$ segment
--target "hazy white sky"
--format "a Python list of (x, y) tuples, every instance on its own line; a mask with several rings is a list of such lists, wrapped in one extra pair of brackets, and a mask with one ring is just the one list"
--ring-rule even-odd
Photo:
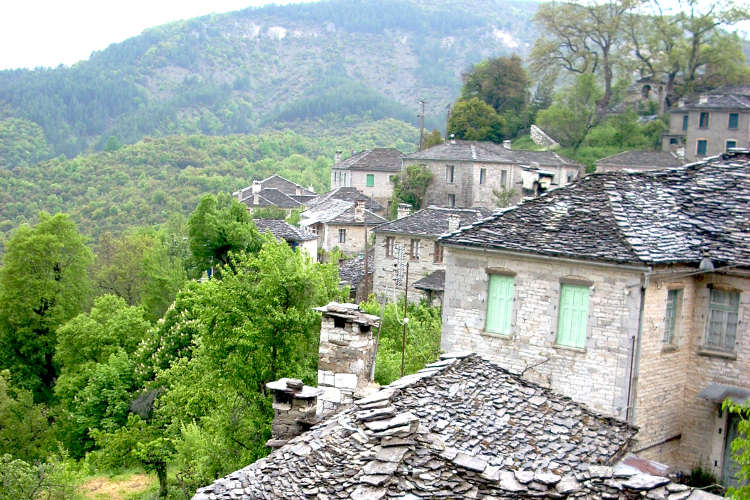
[(45, 66), (69, 65), (89, 57), (92, 51), (104, 49), (109, 45), (139, 34), (147, 28), (173, 21), (214, 13), (219, 13), (272, 3), (280, 4), (297, 3), (310, 0), (190, 0), (131, 0), (127, 1), (97, 0), (3, 0), (0, 9), (0, 69)]

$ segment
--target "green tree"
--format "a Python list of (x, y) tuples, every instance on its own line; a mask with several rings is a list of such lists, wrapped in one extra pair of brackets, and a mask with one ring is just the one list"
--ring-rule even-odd
[(57, 374), (52, 360), (55, 348), (57, 327), (83, 310), (89, 301), (91, 291), (88, 268), (92, 261), (92, 254), (77, 231), (74, 223), (64, 214), (51, 215), (41, 212), (36, 226), (23, 225), (18, 228), (8, 242), (0, 277), (0, 367), (10, 369), (16, 384), (32, 390), (37, 401), (44, 401), (49, 398), (54, 380)]
[(453, 135), (458, 139), (482, 141), (502, 142), (504, 137), (506, 124), (504, 119), (490, 106), (477, 97), (473, 97), (467, 100), (459, 99), (451, 111), (448, 123), (448, 134)]
[(564, 146), (572, 147), (574, 151), (582, 144), (590, 130), (600, 122), (597, 110), (597, 103), (601, 96), (601, 92), (592, 74), (582, 74), (577, 78), (574, 86), (559, 93), (550, 107), (537, 115), (537, 122), (539, 126)]
[(422, 206), (426, 191), (432, 181), (433, 175), (430, 169), (423, 165), (409, 165), (402, 171), (400, 175), (391, 177), (391, 181), (394, 185), (391, 206), (390, 218), (396, 218), (397, 209), (399, 203), (407, 203), (415, 210), (419, 210)]
[(736, 414), (739, 418), (737, 430), (737, 438), (731, 443), (732, 457), (738, 467), (737, 478), (741, 485), (737, 487), (730, 487), (727, 492), (729, 497), (737, 500), (750, 498), (750, 402), (746, 401), (744, 405), (740, 405), (727, 398), (722, 405), (722, 409), (730, 412)]
[(8, 370), (1, 370), (0, 375), (0, 449), (18, 459), (29, 461), (42, 460), (49, 451), (52, 439), (51, 431), (48, 421), (47, 409), (43, 404), (35, 405), (30, 391), (14, 387), (10, 380), (10, 374)]
[(431, 147), (442, 143), (443, 139), (441, 135), (439, 130), (435, 129), (430, 133), (426, 134), (424, 140), (424, 144), (423, 146), (425, 150)]

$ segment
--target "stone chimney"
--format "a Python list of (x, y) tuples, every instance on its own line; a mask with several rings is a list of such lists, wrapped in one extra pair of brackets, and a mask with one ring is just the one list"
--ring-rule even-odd
[(450, 144), (456, 144), (455, 139), (455, 134), (450, 134)]
[(699, 103), (702, 104), (706, 104), (708, 101), (708, 96), (704, 94), (699, 96)]
[(313, 193), (315, 192), (314, 186), (311, 184), (310, 183), (308, 190)]
[(274, 416), (272, 424), (272, 439), (266, 442), (267, 446), (274, 448), (281, 447), (289, 440), (305, 432), (317, 422), (317, 400), (322, 390), (314, 387), (306, 386), (298, 379), (283, 378), (265, 385), (272, 392)]
[(262, 189), (262, 185), (261, 181), (255, 179), (252, 183), (252, 193), (255, 194), (259, 193)]
[(400, 219), (410, 215), (412, 206), (406, 203), (399, 203), (397, 207), (397, 219)]
[(508, 150), (512, 150), (511, 141), (509, 140), (504, 140), (503, 143), (503, 147)]
[(318, 415), (326, 415), (341, 405), (352, 403), (355, 395), (362, 395), (372, 380), (375, 352), (375, 342), (372, 332), (372, 327), (380, 327), (380, 318), (361, 311), (358, 305), (354, 304), (330, 302), (327, 306), (315, 308), (322, 313), (319, 349), (318, 386), (323, 391), (318, 400)]
[(455, 214), (450, 214), (448, 218), (448, 232), (453, 232), (457, 230), (459, 228), (460, 224), (460, 219), (459, 215)]
[(354, 208), (354, 222), (364, 222), (365, 218), (365, 200), (356, 200)]
[(342, 156), (342, 152), (341, 150), (337, 150), (335, 153), (335, 163), (339, 163), (341, 160)]

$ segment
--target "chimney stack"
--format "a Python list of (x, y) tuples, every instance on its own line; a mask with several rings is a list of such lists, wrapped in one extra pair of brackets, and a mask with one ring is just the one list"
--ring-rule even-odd
[(512, 150), (511, 143), (511, 141), (509, 140), (504, 140), (503, 143), (503, 147), (508, 150)]
[(331, 302), (328, 305), (314, 309), (322, 313), (319, 348), (318, 387), (323, 390), (318, 400), (318, 415), (326, 415), (341, 405), (353, 402), (355, 395), (363, 395), (366, 389), (372, 381), (373, 369), (375, 358), (375, 341), (372, 334), (372, 327), (380, 327), (380, 317), (362, 312), (357, 304)]
[(258, 206), (259, 204), (259, 194), (254, 192), (253, 195), (253, 203), (252, 201), (253, 206)]
[(411, 211), (411, 205), (410, 205), (406, 203), (399, 203), (397, 207), (397, 219), (400, 219), (410, 215)]
[(365, 200), (356, 200), (354, 208), (354, 222), (364, 222), (365, 218)]
[(274, 416), (272, 424), (272, 439), (265, 444), (273, 448), (281, 447), (289, 440), (305, 432), (317, 422), (317, 399), (323, 390), (305, 385), (300, 379), (283, 378), (265, 385), (272, 392)]
[(252, 184), (252, 193), (255, 194), (259, 193), (262, 189), (262, 185), (261, 181), (257, 180), (254, 180)]
[(455, 214), (450, 214), (448, 218), (448, 232), (453, 232), (457, 230), (459, 228), (460, 224), (460, 219), (459, 215)]
[(341, 150), (337, 150), (335, 153), (335, 163), (339, 163), (341, 160), (342, 155), (342, 151)]

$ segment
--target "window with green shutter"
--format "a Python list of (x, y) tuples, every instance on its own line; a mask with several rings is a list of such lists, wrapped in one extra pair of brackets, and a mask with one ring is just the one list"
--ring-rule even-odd
[(680, 289), (673, 289), (667, 291), (667, 299), (665, 317), (665, 327), (663, 341), (664, 344), (674, 344), (677, 330), (678, 320), (682, 298), (682, 294)]
[(561, 284), (557, 340), (557, 345), (579, 348), (585, 348), (589, 298), (589, 287), (585, 286), (568, 284)]
[(374, 187), (374, 174), (367, 174), (366, 179), (366, 187)]
[(486, 332), (503, 334), (507, 335), (511, 333), (511, 323), (513, 306), (514, 288), (514, 278), (510, 276), (491, 274), (489, 281), (489, 289), (487, 305)]

